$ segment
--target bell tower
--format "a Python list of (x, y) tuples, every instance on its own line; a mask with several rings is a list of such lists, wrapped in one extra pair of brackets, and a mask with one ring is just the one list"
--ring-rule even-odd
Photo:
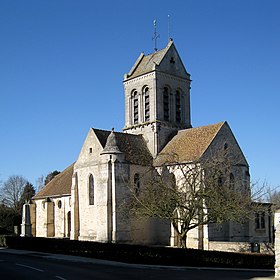
[(183, 64), (172, 40), (170, 40), (166, 48), (155, 52), (147, 56), (141, 53), (129, 73), (124, 75), (125, 109), (125, 123), (124, 132), (135, 134), (142, 134), (146, 140), (148, 148), (155, 158), (162, 149), (180, 129), (191, 128), (190, 107), (190, 75), (186, 70)]

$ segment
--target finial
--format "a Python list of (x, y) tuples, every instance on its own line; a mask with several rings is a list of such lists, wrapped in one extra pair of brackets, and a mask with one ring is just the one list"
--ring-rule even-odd
[(114, 132), (114, 127), (110, 130), (113, 132)]
[(152, 40), (156, 41), (155, 42), (155, 45), (154, 50), (157, 51), (157, 39), (161, 36), (157, 33), (156, 26), (156, 18), (154, 21), (154, 37), (153, 35)]

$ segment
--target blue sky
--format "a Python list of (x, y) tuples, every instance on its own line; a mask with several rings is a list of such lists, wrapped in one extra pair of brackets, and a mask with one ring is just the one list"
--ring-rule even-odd
[(123, 75), (128, 72), (139, 55), (143, 51), (148, 54), (153, 52), (153, 20), (157, 18), (157, 29), (160, 34), (158, 41), (158, 49), (165, 48), (168, 38), (168, 15), (170, 15), (170, 34), (192, 79), (191, 100), (192, 126), (205, 125), (227, 120), (233, 131), (250, 165), (251, 177), (253, 181), (266, 181), (273, 187), (280, 185), (279, 117), (280, 93), (279, 89), (280, 57), (280, 0), (205, 0), (144, 1), (39, 0), (0, 0), (0, 134), (0, 178), (3, 182), (11, 175), (22, 175), (35, 185), (37, 178), (54, 170), (62, 170), (75, 161), (90, 127), (122, 130), (124, 123), (124, 114)]

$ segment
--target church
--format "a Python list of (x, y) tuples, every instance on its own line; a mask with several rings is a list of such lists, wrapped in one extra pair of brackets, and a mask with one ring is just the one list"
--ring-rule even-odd
[[(213, 152), (230, 147), (238, 158), (240, 163), (234, 170), (233, 176), (241, 176), (250, 185), (249, 166), (227, 122), (222, 122), (193, 128), (191, 122), (190, 95), (191, 83), (190, 74), (187, 72), (173, 41), (171, 39), (165, 48), (148, 55), (141, 53), (128, 73), (124, 75), (125, 124), (122, 132), (108, 131), (94, 128), (90, 128), (80, 152), (77, 160), (58, 175), (33, 197), (30, 207), (31, 236), (42, 237), (69, 238), (75, 240), (173, 246), (178, 246), (178, 239), (171, 224), (155, 219), (143, 221), (125, 218), (120, 208), (121, 204), (128, 195), (128, 184), (137, 182), (141, 192), (141, 183), (138, 178), (149, 168), (162, 165), (162, 156), (170, 153), (177, 154), (179, 162), (190, 162), (197, 161)], [(205, 225), (190, 231), (188, 235), (187, 246), (193, 248), (216, 249), (210, 244), (225, 242), (268, 242), (271, 234), (270, 216), (261, 216), (261, 222), (256, 229), (255, 221), (249, 221), (245, 225), (239, 226), (229, 223), (223, 226)]]

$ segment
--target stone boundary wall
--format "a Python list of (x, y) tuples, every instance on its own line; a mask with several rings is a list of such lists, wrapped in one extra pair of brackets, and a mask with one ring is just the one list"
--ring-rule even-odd
[(208, 250), (213, 251), (235, 252), (252, 252), (270, 254), (274, 254), (274, 245), (270, 243), (260, 243), (240, 242), (226, 242), (210, 241), (209, 243)]

